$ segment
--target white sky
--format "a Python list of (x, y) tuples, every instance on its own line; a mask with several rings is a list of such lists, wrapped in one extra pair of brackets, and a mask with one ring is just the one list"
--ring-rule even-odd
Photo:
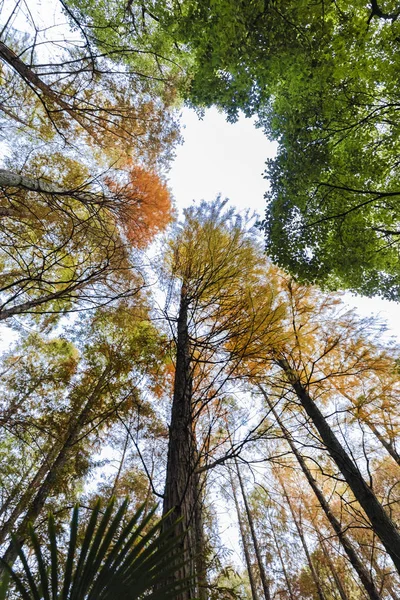
[(220, 192), (223, 198), (228, 197), (239, 210), (250, 208), (263, 217), (265, 202), (263, 196), (268, 186), (262, 176), (266, 159), (274, 157), (276, 145), (268, 141), (262, 131), (254, 127), (252, 120), (243, 118), (233, 125), (226, 122), (225, 117), (215, 109), (208, 110), (201, 121), (192, 110), (184, 109), (182, 115), (184, 144), (178, 148), (176, 157), (170, 173), (170, 183), (178, 208), (186, 207), (194, 200), (213, 200)]
[[(192, 110), (183, 109), (182, 116), (184, 144), (178, 148), (177, 155), (170, 172), (169, 183), (176, 201), (176, 205), (180, 209), (202, 199), (212, 200), (220, 193), (223, 198), (227, 197), (239, 210), (249, 209), (258, 213), (261, 219), (264, 215), (265, 200), (263, 196), (269, 184), (263, 177), (266, 159), (274, 157), (277, 144), (269, 142), (261, 130), (255, 128), (252, 120), (242, 118), (235, 124), (227, 123), (224, 116), (215, 109), (207, 110), (201, 121)], [(371, 299), (346, 295), (346, 303), (357, 308), (362, 316), (370, 316), (375, 313), (389, 324), (388, 336), (395, 335), (400, 343), (400, 309), (399, 304), (375, 298)]]

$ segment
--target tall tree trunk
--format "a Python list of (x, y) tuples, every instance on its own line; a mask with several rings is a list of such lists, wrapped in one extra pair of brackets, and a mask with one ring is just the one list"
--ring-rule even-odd
[(230, 480), (232, 492), (233, 497), (238, 519), (239, 527), (243, 548), (247, 571), (248, 573), (252, 596), (252, 600), (258, 600), (258, 596), (257, 591), (256, 584), (253, 572), (247, 538), (245, 526), (242, 517), (238, 500), (235, 482), (234, 482), (231, 471), (229, 471)]
[(300, 539), (310, 570), (317, 592), (318, 596), (320, 600), (326, 600), (321, 584), (318, 574), (313, 564), (302, 528), (301, 523), (298, 521), (289, 496), (284, 485), (283, 481), (279, 479), (280, 484), (282, 488), (284, 496), (286, 500), (288, 505)]
[(332, 574), (335, 584), (340, 596), (341, 600), (349, 600), (349, 599), (341, 581), (331, 557), (326, 546), (326, 544), (322, 536), (318, 530), (315, 530), (321, 547), (327, 563), (330, 570)]
[(287, 360), (280, 358), (275, 361), (282, 369), (293, 388), (302, 406), (313, 423), (329, 453), (342, 474), (360, 505), (368, 517), (373, 529), (385, 548), (400, 574), (400, 534), (396, 527), (381, 505), (373, 492), (363, 478), (359, 470), (340, 443), (321, 412), (309, 394), (305, 386), (301, 381), (297, 372), (291, 368)]
[(337, 536), (353, 567), (357, 573), (370, 599), (371, 600), (380, 600), (380, 595), (377, 590), (370, 574), (363, 564), (349, 539), (344, 532), (340, 523), (333, 513), (329, 505), (318, 486), (316, 481), (309, 470), (303, 457), (298, 450), (289, 432), (282, 422), (264, 389), (260, 385), (259, 388), (263, 395), (272, 413), (301, 468), (320, 505)]
[(260, 577), (264, 594), (265, 600), (271, 600), (271, 597), (266, 573), (263, 560), (261, 554), (255, 529), (253, 518), (248, 502), (245, 488), (244, 487), (237, 459), (235, 457), (234, 461), (237, 475), (242, 496), (245, 508), (245, 510), (250, 529), (250, 533), (256, 557), (260, 575)]
[(271, 518), (269, 515), (269, 521), (270, 527), (274, 540), (275, 545), (278, 555), (281, 566), (284, 576), (290, 600), (295, 600), (295, 599), (291, 583), (285, 566), (285, 562), (281, 551), (280, 544), (277, 538), (274, 526)]
[[(196, 507), (199, 500), (199, 475), (195, 473), (197, 465), (197, 456), (192, 415), (192, 371), (188, 325), (188, 313), (189, 303), (186, 293), (185, 284), (181, 291), (180, 305), (177, 325), (176, 354), (176, 365), (171, 420), (169, 430), (169, 440), (166, 479), (164, 494), (163, 514), (172, 511), (165, 522), (164, 528), (174, 527), (174, 535), (182, 538), (181, 547), (185, 564), (176, 571), (174, 578), (177, 580), (190, 578), (192, 583), (186, 591), (180, 594), (179, 600), (189, 600), (197, 596), (196, 571)], [(181, 519), (177, 524), (177, 519)]]
[[(70, 458), (75, 444), (79, 438), (89, 415), (95, 403), (107, 382), (107, 378), (112, 368), (106, 367), (94, 388), (80, 414), (72, 420), (67, 428), (67, 432), (61, 444), (58, 444), (56, 450), (49, 453), (55, 460), (44, 469), (44, 463), (40, 468), (33, 481), (40, 486), (32, 501), (24, 495), (11, 516), (2, 528), (2, 540), (9, 534), (18, 518), (27, 510), (15, 532), (16, 538), (21, 546), (26, 538), (28, 524), (35, 522), (59, 478), (60, 474)], [(12, 565), (18, 555), (15, 544), (10, 543), (3, 557), (5, 561)], [(47, 474), (41, 484), (38, 475), (43, 477), (47, 469)], [(5, 567), (0, 566), (0, 579)]]

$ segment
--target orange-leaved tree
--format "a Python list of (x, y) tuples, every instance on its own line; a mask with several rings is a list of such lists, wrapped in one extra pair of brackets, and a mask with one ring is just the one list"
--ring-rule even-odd
[[(1, 292), (0, 321), (19, 314), (59, 313), (107, 303), (116, 298), (131, 295), (143, 284), (142, 278), (137, 276), (130, 257), (130, 247), (143, 248), (171, 221), (171, 200), (168, 190), (157, 175), (131, 163), (125, 168), (91, 177), (78, 161), (58, 155), (46, 157), (36, 155), (21, 169), (0, 169), (0, 257), (3, 273)], [(58, 172), (62, 164), (62, 177)]]
[(147, 245), (154, 237), (158, 233), (164, 229), (172, 219), (171, 202), (171, 196), (167, 186), (155, 172), (133, 163), (133, 161), (128, 161), (124, 170), (126, 174), (126, 182), (119, 183), (108, 177), (106, 183), (110, 191), (117, 201), (114, 208), (115, 212), (122, 224), (129, 241), (136, 247), (141, 248)]

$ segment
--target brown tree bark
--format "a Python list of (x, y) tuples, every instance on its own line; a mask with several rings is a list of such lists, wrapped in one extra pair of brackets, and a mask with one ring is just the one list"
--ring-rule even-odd
[(260, 385), (259, 388), (263, 395), (273, 415), (298, 462), (306, 478), (327, 518), (336, 534), (353, 567), (357, 573), (370, 599), (371, 600), (380, 600), (380, 595), (377, 590), (370, 574), (361, 561), (349, 539), (344, 532), (340, 523), (331, 510), (329, 505), (318, 486), (316, 481), (309, 470), (303, 457), (298, 450), (290, 434), (279, 417), (264, 389)]
[[(178, 568), (174, 576), (176, 580), (191, 578), (191, 584), (188, 589), (180, 594), (178, 600), (189, 600), (197, 596), (196, 557), (196, 508), (199, 501), (199, 476), (196, 472), (197, 462), (197, 455), (192, 414), (192, 371), (188, 325), (188, 314), (189, 302), (184, 284), (181, 291), (180, 304), (177, 326), (176, 351), (176, 365), (171, 420), (169, 430), (169, 439), (166, 480), (164, 493), (163, 514), (170, 513), (165, 522), (164, 528), (173, 527), (176, 536), (181, 537), (181, 548), (185, 564)], [(199, 521), (197, 517), (197, 526)]]
[(292, 369), (286, 359), (280, 358), (275, 361), (282, 369), (296, 394), (298, 399), (320, 435), (321, 439), (349, 486), (360, 505), (370, 520), (371, 526), (382, 543), (400, 574), (400, 533), (376, 497), (374, 493), (366, 483), (359, 470), (340, 443), (321, 412), (309, 394), (296, 371)]

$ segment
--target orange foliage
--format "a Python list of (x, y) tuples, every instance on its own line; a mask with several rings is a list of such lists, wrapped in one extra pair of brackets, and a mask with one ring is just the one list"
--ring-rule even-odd
[(109, 179), (105, 182), (116, 199), (115, 211), (124, 228), (126, 236), (135, 248), (143, 248), (151, 242), (155, 235), (164, 229), (172, 219), (172, 203), (170, 193), (167, 187), (156, 173), (147, 170), (139, 166), (129, 163), (127, 168), (128, 182), (124, 184), (120, 184)]

